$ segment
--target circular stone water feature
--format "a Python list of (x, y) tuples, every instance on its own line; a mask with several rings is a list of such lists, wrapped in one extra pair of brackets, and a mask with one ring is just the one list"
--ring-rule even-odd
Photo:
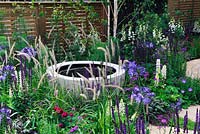
[(186, 76), (193, 78), (200, 78), (200, 59), (197, 59), (193, 60), (187, 62), (186, 72)]
[[(96, 61), (71, 61), (69, 62), (65, 62), (61, 63), (48, 67), (47, 72), (50, 77), (51, 78), (55, 79), (58, 84), (63, 88), (70, 89), (75, 89), (88, 86), (88, 84), (93, 84), (96, 82), (100, 83), (104, 79), (105, 79), (108, 85), (109, 84), (119, 85), (124, 81), (125, 77), (125, 71), (121, 66), (111, 63), (102, 62)], [(83, 76), (88, 79), (86, 80), (80, 76)], [(105, 74), (107, 75), (103, 75), (103, 72)], [(106, 76), (104, 78), (102, 76)], [(89, 73), (92, 72), (92, 76), (91, 73)], [(100, 69), (101, 71), (98, 70)], [(89, 71), (87, 70), (90, 70), (90, 72)]]

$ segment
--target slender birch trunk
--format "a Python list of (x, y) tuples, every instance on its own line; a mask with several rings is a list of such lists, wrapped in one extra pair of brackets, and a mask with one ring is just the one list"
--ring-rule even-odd
[(113, 31), (113, 37), (116, 37), (117, 32), (117, 28), (118, 14), (118, 4), (117, 0), (114, 0), (114, 16), (113, 14), (114, 18)]
[(110, 9), (110, 0), (107, 0), (108, 4), (107, 11), (108, 9), (107, 13), (108, 21), (107, 33), (108, 41), (110, 41), (110, 12), (111, 14)]

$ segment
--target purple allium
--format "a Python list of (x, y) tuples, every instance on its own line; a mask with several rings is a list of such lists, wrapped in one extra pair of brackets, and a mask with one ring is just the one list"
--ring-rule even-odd
[(35, 57), (36, 55), (37, 54), (35, 49), (30, 47), (26, 47), (22, 49), (21, 52), (28, 54), (30, 57)]
[(192, 92), (193, 89), (192, 88), (188, 88), (188, 91), (191, 92)]
[(70, 133), (72, 133), (78, 130), (78, 126), (76, 126), (70, 129)]

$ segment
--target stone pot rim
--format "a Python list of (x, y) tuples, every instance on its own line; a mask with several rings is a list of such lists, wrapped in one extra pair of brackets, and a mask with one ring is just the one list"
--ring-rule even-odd
[[(115, 69), (116, 71), (116, 72), (110, 75), (107, 75), (107, 79), (116, 78), (114, 77), (119, 76), (125, 73), (125, 71), (122, 67), (122, 66), (112, 63), (108, 62), (94, 61), (69, 61), (65, 62), (62, 62), (55, 65), (53, 65), (47, 68), (47, 73), (52, 77), (58, 77), (63, 79), (72, 80), (79, 81), (83, 80), (82, 78), (78, 77), (74, 77), (66, 76), (62, 75), (57, 72), (56, 73), (56, 69), (62, 66), (74, 64), (102, 64), (103, 62), (103, 65), (111, 67)], [(88, 80), (92, 80), (93, 82), (93, 80), (102, 79), (102, 77), (97, 77), (93, 78), (92, 77), (88, 78)]]

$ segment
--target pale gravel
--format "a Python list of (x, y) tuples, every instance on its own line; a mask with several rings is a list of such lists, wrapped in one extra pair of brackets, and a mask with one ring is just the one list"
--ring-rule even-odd
[[(179, 114), (180, 117), (184, 118), (184, 117), (186, 113), (187, 110), (188, 112), (188, 118), (193, 121), (195, 122), (196, 118), (196, 113), (197, 107), (200, 111), (200, 105), (194, 105), (196, 106), (191, 106), (187, 109), (182, 109), (182, 110)], [(170, 130), (170, 127), (160, 127), (151, 125), (149, 126), (150, 132), (150, 134), (169, 134)], [(193, 134), (193, 131), (189, 131), (188, 134)], [(183, 130), (181, 128), (181, 132), (178, 134), (183, 134)], [(175, 134), (174, 131), (172, 131), (172, 133), (170, 134)], [(175, 129), (171, 129), (173, 130)]]
[(196, 59), (194, 60), (188, 61), (186, 65), (186, 76), (188, 76), (192, 78), (200, 78), (200, 59)]

